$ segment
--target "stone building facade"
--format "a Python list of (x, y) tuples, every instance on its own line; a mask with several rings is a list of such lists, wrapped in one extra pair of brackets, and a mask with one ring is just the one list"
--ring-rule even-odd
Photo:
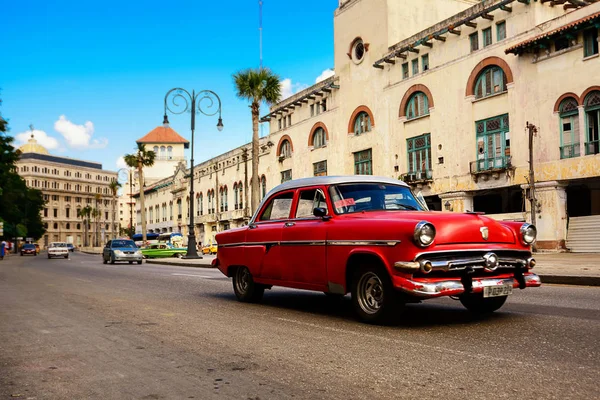
[[(542, 1), (516, 0), (341, 0), (334, 16), (335, 75), (275, 104), (261, 120), (270, 123), (270, 134), (261, 141), (260, 172), (266, 191), (285, 180), (317, 175), (371, 174), (402, 179), (424, 194), (431, 208), (447, 212), (482, 211), (500, 220), (531, 220), (530, 203), (536, 205), (535, 222), (539, 230), (538, 248), (553, 250), (568, 248), (590, 249), (576, 238), (600, 234), (600, 64), (598, 53), (598, 33), (600, 29), (600, 2), (588, 0)], [(195, 167), (195, 187), (200, 205), (194, 223), (202, 243), (212, 239), (213, 232), (242, 224), (249, 214), (246, 203), (241, 204), (245, 214), (241, 219), (230, 206), (242, 185), (244, 201), (248, 190), (240, 161), (250, 146), (244, 146)], [(170, 191), (163, 186), (160, 201), (157, 194), (155, 208), (181, 200), (181, 229), (185, 234), (186, 174), (183, 167), (171, 178)], [(531, 133), (535, 187), (530, 191), (529, 144)], [(578, 218), (584, 218), (587, 231), (572, 234)], [(157, 226), (150, 229), (179, 229), (179, 219), (167, 227)]]
[[(88, 229), (88, 243), (95, 243), (96, 234), (100, 243), (112, 236), (114, 230), (112, 226), (113, 198), (109, 185), (112, 179), (117, 179), (116, 172), (103, 170), (100, 163), (50, 155), (44, 147), (38, 144), (32, 134), (31, 139), (24, 145), (19, 148), (22, 154), (16, 165), (19, 174), (26, 182), (29, 187), (41, 190), (46, 204), (42, 212), (42, 218), (47, 232), (38, 242), (43, 249), (51, 242), (58, 241), (73, 243), (77, 247), (83, 246), (85, 242), (85, 229), (83, 220), (78, 217), (78, 210), (88, 206), (101, 211), (98, 219), (92, 219)], [(119, 218), (115, 215), (115, 224), (118, 228)]]

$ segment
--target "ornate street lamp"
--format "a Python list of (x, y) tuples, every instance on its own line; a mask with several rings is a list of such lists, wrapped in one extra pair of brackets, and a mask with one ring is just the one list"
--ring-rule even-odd
[(185, 259), (203, 258), (197, 253), (193, 219), (194, 219), (194, 144), (195, 118), (197, 113), (201, 113), (207, 116), (219, 115), (217, 126), (218, 131), (222, 131), (223, 125), (221, 114), (221, 101), (219, 97), (215, 92), (208, 90), (204, 90), (197, 93), (193, 90), (191, 94), (183, 88), (174, 88), (167, 92), (164, 102), (164, 114), (163, 125), (166, 127), (170, 124), (167, 116), (167, 110), (174, 114), (181, 114), (185, 112), (190, 112), (191, 116), (191, 159), (190, 178), (189, 227), (187, 253)]

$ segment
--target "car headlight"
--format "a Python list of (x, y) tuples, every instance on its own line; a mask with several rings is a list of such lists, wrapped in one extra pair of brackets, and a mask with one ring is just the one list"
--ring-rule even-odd
[(117, 255), (121, 255), (122, 253), (122, 251), (120, 250), (114, 250), (114, 254)]
[(137, 256), (141, 256), (142, 254), (142, 252), (138, 250), (135, 252), (136, 257)]
[(531, 224), (526, 223), (521, 226), (520, 231), (522, 242), (526, 245), (530, 245), (534, 243), (536, 239), (537, 235), (537, 230), (535, 226)]
[(435, 238), (436, 232), (435, 227), (430, 223), (426, 221), (420, 221), (415, 227), (414, 233), (413, 237), (416, 244), (422, 247), (426, 247), (432, 244)]

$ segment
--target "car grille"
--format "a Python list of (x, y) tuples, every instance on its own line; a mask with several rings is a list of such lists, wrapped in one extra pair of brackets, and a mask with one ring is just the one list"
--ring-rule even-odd
[(131, 251), (124, 251), (124, 255), (125, 254), (131, 255), (136, 253), (132, 251)]

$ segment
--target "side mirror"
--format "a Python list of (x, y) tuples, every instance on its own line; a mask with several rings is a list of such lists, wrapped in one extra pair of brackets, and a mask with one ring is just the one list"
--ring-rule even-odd
[(327, 220), (331, 219), (331, 217), (327, 215), (327, 209), (322, 207), (316, 207), (318, 208), (314, 208), (313, 213), (314, 216), (319, 217), (326, 221)]

